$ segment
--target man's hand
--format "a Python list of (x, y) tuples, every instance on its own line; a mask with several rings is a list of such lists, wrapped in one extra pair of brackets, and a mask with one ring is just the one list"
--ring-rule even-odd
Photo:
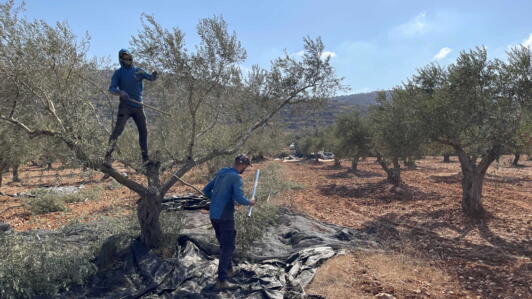
[(257, 203), (256, 202), (255, 198), (252, 198), (248, 201), (250, 201), (250, 204), (248, 205), (253, 206)]
[(129, 96), (125, 91), (121, 90), (118, 93), (120, 100), (121, 101), (128, 102), (129, 100)]

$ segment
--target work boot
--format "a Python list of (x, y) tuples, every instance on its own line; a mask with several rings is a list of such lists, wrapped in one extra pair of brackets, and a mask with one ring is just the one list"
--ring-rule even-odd
[(238, 289), (238, 286), (235, 284), (228, 282), (227, 280), (223, 281), (217, 280), (215, 285), (215, 289), (218, 290), (231, 290)]

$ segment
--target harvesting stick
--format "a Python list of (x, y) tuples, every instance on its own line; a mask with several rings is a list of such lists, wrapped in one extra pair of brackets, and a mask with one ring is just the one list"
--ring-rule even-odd
[[(260, 169), (257, 169), (254, 185), (253, 190), (252, 197), (250, 198), (255, 199), (256, 192), (260, 175)], [(248, 215), (246, 216), (250, 217), (252, 212), (253, 207), (249, 207), (248, 211)]]
[(172, 116), (171, 114), (163, 111), (159, 109), (149, 105), (142, 102), (140, 102), (133, 100), (129, 98), (128, 97), (128, 101), (131, 102), (136, 103), (134, 104), (139, 104), (145, 107), (153, 110), (166, 115), (168, 116)]

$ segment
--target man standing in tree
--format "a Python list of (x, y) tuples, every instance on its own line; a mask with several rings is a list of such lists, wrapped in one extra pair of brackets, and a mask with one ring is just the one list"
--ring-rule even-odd
[(242, 154), (236, 157), (234, 162), (233, 167), (222, 168), (210, 182), (204, 187), (203, 192), (211, 201), (210, 208), (210, 217), (212, 225), (215, 231), (216, 237), (220, 245), (220, 254), (218, 270), (218, 278), (216, 284), (216, 289), (224, 289), (237, 288), (232, 284), (228, 283), (226, 279), (233, 275), (232, 261), (232, 257), (235, 247), (235, 241), (236, 233), (234, 215), (234, 206), (235, 202), (244, 205), (255, 205), (255, 199), (247, 199), (244, 195), (242, 188), (243, 184), (241, 175), (251, 163), (249, 158), (246, 155)]
[(133, 66), (133, 58), (130, 52), (126, 49), (119, 50), (119, 60), (121, 67), (114, 72), (109, 89), (112, 94), (119, 96), (120, 100), (116, 124), (112, 133), (109, 139), (109, 147), (105, 157), (105, 163), (110, 164), (113, 151), (115, 150), (117, 140), (123, 131), (128, 119), (132, 117), (137, 127), (139, 135), (139, 143), (141, 150), (143, 163), (149, 161), (148, 151), (146, 119), (142, 103), (143, 81), (145, 79), (152, 81), (156, 80), (157, 76), (156, 70), (151, 74), (146, 73), (143, 69)]

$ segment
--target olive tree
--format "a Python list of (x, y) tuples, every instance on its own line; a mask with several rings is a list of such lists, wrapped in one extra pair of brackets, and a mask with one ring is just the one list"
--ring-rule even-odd
[(420, 125), (418, 120), (414, 117), (416, 110), (409, 104), (413, 93), (401, 87), (397, 87), (388, 95), (384, 92), (379, 92), (377, 100), (377, 104), (371, 107), (369, 116), (371, 123), (371, 128), (373, 140), (373, 149), (376, 155), (379, 164), (387, 174), (387, 180), (397, 186), (401, 184), (400, 167), (399, 160), (417, 155), (420, 149), (420, 145), (424, 143), (424, 138), (423, 129)]
[(334, 134), (338, 140), (337, 150), (335, 152), (335, 156), (337, 155), (344, 158), (348, 158), (352, 159), (352, 163), (351, 168), (353, 172), (357, 171), (358, 162), (360, 158), (369, 155), (371, 147), (371, 136), (369, 127), (366, 119), (362, 117), (359, 111), (356, 110), (349, 113), (339, 115), (336, 120), (335, 125)]
[[(286, 55), (272, 61), (269, 71), (255, 66), (247, 75), (243, 75), (239, 67), (247, 55), (234, 34), (229, 34), (225, 20), (216, 17), (201, 20), (196, 28), (200, 41), (193, 51), (185, 47), (184, 34), (178, 28), (164, 29), (152, 18), (146, 16), (139, 34), (132, 39), (132, 47), (139, 63), (145, 67), (159, 70), (161, 74), (160, 90), (148, 91), (147, 99), (157, 99), (159, 107), (167, 111), (171, 117), (158, 117), (150, 127), (152, 162), (144, 167), (138, 160), (138, 155), (129, 155), (131, 146), (122, 146), (118, 159), (134, 169), (143, 176), (125, 176), (103, 159), (111, 121), (101, 118), (93, 102), (101, 96), (103, 82), (98, 82), (96, 75), (101, 68), (97, 61), (86, 57), (89, 39), (75, 37), (66, 24), (61, 23), (51, 26), (42, 21), (27, 21), (14, 12), (12, 1), (0, 6), (0, 70), (28, 95), (25, 104), (10, 98), (10, 111), (0, 114), (0, 119), (33, 136), (41, 136), (62, 141), (83, 165), (107, 174), (139, 195), (138, 217), (141, 228), (141, 240), (150, 248), (160, 247), (162, 236), (159, 220), (162, 199), (180, 177), (196, 166), (220, 156), (233, 154), (239, 151), (256, 130), (262, 127), (285, 106), (329, 98), (341, 86), (328, 59), (322, 59), (324, 47), (320, 39), (305, 38), (304, 43), (305, 54), (299, 59)], [(32, 118), (22, 119), (27, 114), (33, 114)]]
[(417, 96), (413, 98), (418, 112), (416, 116), (425, 131), (432, 140), (452, 147), (459, 157), (462, 173), (462, 207), (466, 215), (477, 217), (485, 214), (481, 199), (483, 181), (489, 166), (511, 143), (524, 117), (530, 110), (532, 90), (532, 82), (531, 53), (529, 48), (513, 48), (508, 54), (508, 61), (488, 60), (486, 49), (482, 48), (462, 52), (454, 63), (445, 68), (435, 65), (429, 65), (419, 70), (409, 83), (411, 89), (417, 91)]

